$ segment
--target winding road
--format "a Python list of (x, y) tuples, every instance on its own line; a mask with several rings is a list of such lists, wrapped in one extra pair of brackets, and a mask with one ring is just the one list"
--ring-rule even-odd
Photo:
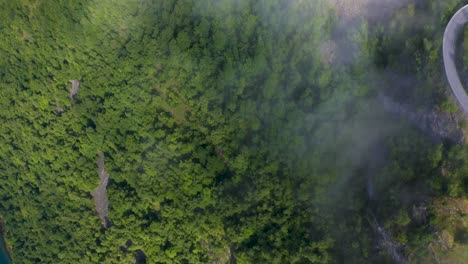
[(468, 96), (462, 84), (456, 65), (456, 60), (455, 51), (456, 53), (457, 40), (461, 32), (463, 31), (465, 23), (468, 23), (468, 5), (466, 5), (456, 12), (449, 22), (445, 30), (443, 40), (443, 57), (446, 75), (450, 86), (454, 94), (465, 113), (468, 113)]

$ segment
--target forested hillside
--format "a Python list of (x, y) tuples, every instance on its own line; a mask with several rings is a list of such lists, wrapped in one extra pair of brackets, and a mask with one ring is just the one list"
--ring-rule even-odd
[[(442, 68), (441, 39), (445, 24), (464, 1), (394, 1), (386, 8), (371, 0), (354, 13), (335, 0), (162, 0), (158, 1), (136, 0), (0, 0), (0, 211), (6, 225), (6, 236), (14, 263), (198, 263), (389, 263), (409, 260), (415, 263), (436, 263), (445, 259), (462, 260), (467, 241), (468, 189), (468, 150), (461, 139), (430, 129), (442, 122), (462, 134), (466, 123), (451, 98)], [(419, 119), (393, 114), (382, 100), (390, 100), (421, 109), (430, 109), (444, 120), (428, 120), (436, 125), (423, 128), (414, 123)]]

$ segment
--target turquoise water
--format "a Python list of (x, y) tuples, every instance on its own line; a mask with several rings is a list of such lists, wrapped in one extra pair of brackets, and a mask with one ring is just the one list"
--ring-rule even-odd
[(0, 264), (10, 264), (9, 258), (8, 257), (8, 253), (7, 253), (5, 248), (4, 245), (3, 237), (0, 236)]

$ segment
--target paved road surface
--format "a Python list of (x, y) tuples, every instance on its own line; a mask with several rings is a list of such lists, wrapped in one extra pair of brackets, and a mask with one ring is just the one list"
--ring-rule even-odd
[(465, 113), (468, 113), (468, 96), (461, 82), (459, 74), (456, 67), (455, 59), (456, 41), (460, 34), (463, 30), (464, 26), (468, 21), (468, 4), (456, 12), (456, 13), (449, 22), (444, 33), (443, 42), (443, 57), (446, 75), (451, 88), (459, 103), (463, 109)]

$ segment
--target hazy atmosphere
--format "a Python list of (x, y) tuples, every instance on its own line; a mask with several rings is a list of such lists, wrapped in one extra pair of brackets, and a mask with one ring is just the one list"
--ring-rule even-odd
[(468, 30), (462, 0), (105, 0), (0, 0), (0, 241), (0, 264), (23, 263), (210, 263), (468, 263), (468, 119), (464, 103), (468, 81)]

